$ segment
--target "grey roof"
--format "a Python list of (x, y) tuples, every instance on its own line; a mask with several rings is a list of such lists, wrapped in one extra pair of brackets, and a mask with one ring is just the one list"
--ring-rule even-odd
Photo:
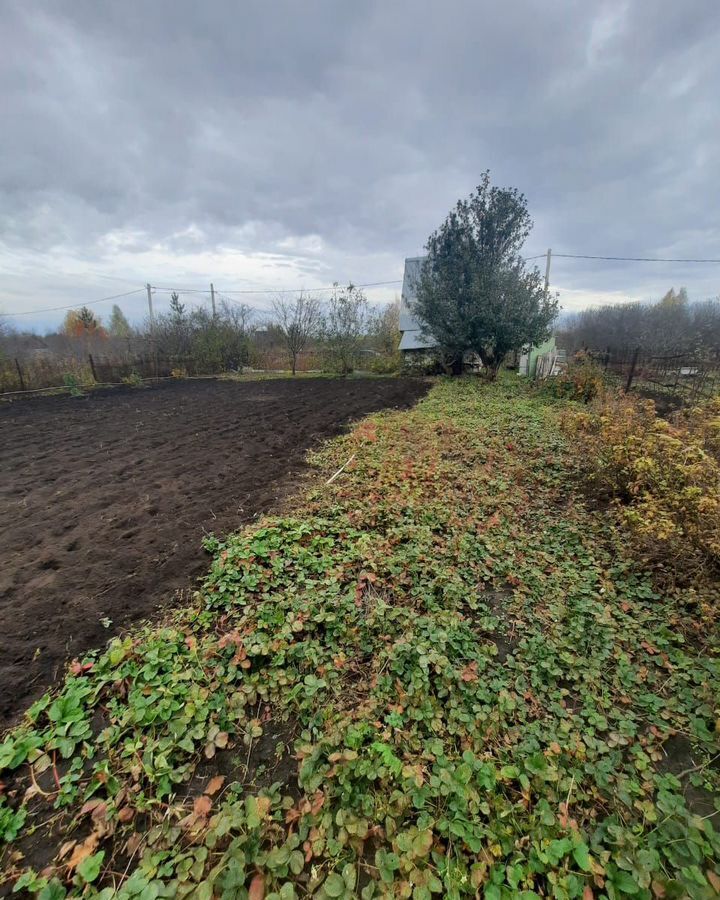
[(428, 349), (434, 347), (436, 343), (430, 338), (426, 338), (422, 336), (419, 323), (411, 311), (411, 305), (414, 301), (416, 296), (416, 283), (421, 271), (422, 262), (426, 257), (411, 257), (405, 259), (405, 265), (401, 299), (400, 320), (400, 328), (402, 335), (399, 346), (399, 350)]
[(421, 331), (417, 330), (402, 331), (402, 335), (398, 349), (402, 351), (407, 350), (413, 350), (430, 349), (436, 346), (435, 341), (422, 335)]

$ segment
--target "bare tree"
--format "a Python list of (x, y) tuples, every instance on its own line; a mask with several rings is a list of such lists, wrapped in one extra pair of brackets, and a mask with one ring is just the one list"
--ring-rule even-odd
[(255, 312), (252, 307), (244, 303), (236, 302), (232, 302), (222, 299), (219, 305), (219, 318), (228, 326), (244, 336), (249, 333), (252, 320), (255, 314)]
[(302, 293), (294, 299), (287, 299), (281, 295), (273, 303), (274, 323), (280, 331), (286, 348), (291, 358), (292, 374), (296, 375), (297, 361), (299, 353), (304, 350), (309, 340), (318, 330), (321, 320), (321, 313), (319, 301)]
[(328, 305), (324, 328), (324, 336), (334, 370), (346, 375), (353, 371), (361, 345), (362, 337), (366, 334), (368, 322), (368, 302), (362, 290), (351, 283), (346, 287), (341, 287), (336, 283)]

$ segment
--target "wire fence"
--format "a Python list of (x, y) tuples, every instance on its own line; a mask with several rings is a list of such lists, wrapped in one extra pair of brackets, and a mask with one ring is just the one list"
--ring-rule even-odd
[[(250, 371), (284, 372), (290, 370), (290, 360), (287, 353), (280, 349), (272, 348), (252, 352), (247, 365), (229, 366), (220, 362), (204, 361), (192, 356), (147, 353), (112, 356), (87, 353), (84, 357), (73, 356), (40, 356), (0, 358), (0, 395), (58, 389), (72, 390), (76, 386), (110, 385), (173, 377), (198, 377)], [(322, 353), (314, 350), (298, 352), (295, 371), (302, 372), (318, 371), (326, 367), (327, 362)]]
[(697, 353), (654, 354), (640, 347), (619, 351), (608, 350), (589, 354), (608, 372), (617, 377), (626, 392), (633, 391), (650, 396), (655, 395), (675, 398), (679, 405), (688, 405), (715, 396), (720, 390), (720, 361), (714, 356)]
[(198, 366), (192, 358), (172, 357), (150, 354), (145, 354), (113, 358), (89, 354), (85, 356), (12, 358), (0, 360), (0, 394), (47, 390), (55, 388), (71, 388), (78, 385), (115, 384), (141, 379), (165, 378), (174, 375), (210, 375), (219, 373), (219, 367)]

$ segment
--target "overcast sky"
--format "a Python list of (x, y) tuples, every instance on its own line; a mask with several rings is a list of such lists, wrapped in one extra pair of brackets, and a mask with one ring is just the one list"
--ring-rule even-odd
[[(212, 279), (219, 291), (325, 286), (336, 280), (363, 283), (401, 279), (404, 257), (419, 254), (427, 237), (457, 200), (474, 189), (484, 168), (500, 186), (516, 186), (526, 194), (536, 226), (526, 246), (528, 256), (546, 251), (621, 256), (720, 257), (720, 1), (700, 0), (441, 2), (218, 0), (2, 0), (0, 7), (0, 88), (3, 134), (0, 144), (0, 310), (7, 314), (87, 301), (151, 284), (204, 289)], [(566, 309), (609, 300), (659, 297), (670, 285), (687, 285), (692, 299), (720, 294), (720, 266), (555, 260), (551, 279)], [(41, 328), (61, 319), (61, 313), (18, 316), (16, 325)], [(132, 319), (141, 316), (146, 298), (140, 293), (117, 301)], [(396, 285), (369, 289), (372, 300), (392, 299)], [(261, 307), (268, 295), (232, 295)], [(100, 315), (109, 312), (111, 301), (94, 307)], [(161, 309), (168, 295), (156, 294)]]

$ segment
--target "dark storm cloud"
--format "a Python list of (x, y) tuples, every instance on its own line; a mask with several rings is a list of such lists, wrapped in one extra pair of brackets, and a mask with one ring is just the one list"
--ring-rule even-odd
[[(717, 224), (720, 129), (718, 118), (720, 11), (716, 0), (609, 2), (408, 3), (246, 2), (27, 2), (6, 2), (1, 9), (0, 75), (4, 109), (0, 177), (0, 240), (13, 251), (41, 253), (58, 247), (89, 266), (106, 262), (118, 240), (128, 255), (158, 244), (171, 256), (236, 249), (250, 255), (267, 251), (281, 281), (283, 260), (297, 272), (329, 271), (370, 281), (397, 274), (403, 255), (416, 253), (458, 196), (467, 194), (488, 166), (496, 183), (516, 185), (527, 194), (537, 226), (528, 248), (623, 255), (720, 256), (720, 230)], [(648, 295), (673, 281), (695, 285), (699, 294), (717, 293), (718, 270), (626, 268), (559, 262), (554, 270), (567, 288)]]

